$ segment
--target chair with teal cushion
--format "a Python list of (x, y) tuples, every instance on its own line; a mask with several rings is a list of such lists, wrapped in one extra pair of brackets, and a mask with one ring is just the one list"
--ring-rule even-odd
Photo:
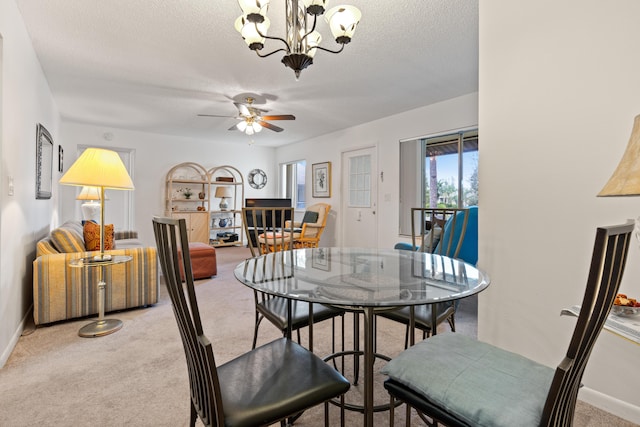
[[(384, 367), (382, 372), (389, 377), (384, 384), (391, 397), (392, 409), (397, 398), (435, 421), (450, 426), (486, 426), (501, 427), (524, 426), (571, 426), (582, 376), (592, 349), (614, 302), (623, 273), (634, 223), (630, 222), (623, 225), (597, 228), (591, 265), (580, 313), (565, 357), (555, 370), (519, 355), (459, 334), (448, 333), (429, 338), (402, 352)], [(393, 425), (394, 411), (390, 412), (390, 425)]]

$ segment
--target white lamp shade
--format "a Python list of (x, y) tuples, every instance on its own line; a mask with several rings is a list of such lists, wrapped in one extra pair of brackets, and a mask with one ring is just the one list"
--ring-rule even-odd
[[(83, 186), (82, 190), (76, 198), (76, 200), (83, 200), (96, 201), (100, 200), (100, 188), (91, 186)], [(109, 200), (109, 198), (105, 195), (105, 200)]]
[(88, 186), (100, 187), (123, 190), (133, 190), (134, 186), (125, 166), (117, 152), (99, 148), (88, 148), (82, 154), (71, 166), (68, 170), (62, 177), (59, 182), (65, 185)]
[(231, 188), (227, 186), (218, 186), (216, 189), (215, 193), (215, 197), (218, 198), (229, 198), (233, 196), (233, 193)]
[(327, 2), (327, 0), (303, 0), (303, 2), (306, 8), (313, 5), (325, 7)]
[(633, 129), (626, 149), (616, 169), (598, 196), (635, 196), (640, 195), (640, 115), (635, 117)]
[(266, 15), (270, 1), (271, 0), (238, 0), (239, 5), (242, 10), (243, 14), (246, 15), (252, 13), (256, 13), (266, 17)]
[(352, 38), (361, 17), (361, 13), (360, 10), (353, 6), (341, 5), (343, 6), (337, 6), (326, 12), (325, 19), (329, 25), (332, 33), (335, 39), (342, 37)]
[(246, 20), (244, 15), (238, 18), (235, 23), (235, 28), (242, 36), (248, 46), (254, 43), (264, 44), (265, 38), (259, 34), (259, 32), (266, 36), (270, 25), (270, 20), (265, 17), (264, 22), (255, 24)]
[(306, 51), (308, 56), (313, 58), (317, 50), (315, 47), (319, 46), (322, 40), (321, 34), (315, 29), (312, 33), (307, 36), (305, 40), (307, 45), (307, 49)]

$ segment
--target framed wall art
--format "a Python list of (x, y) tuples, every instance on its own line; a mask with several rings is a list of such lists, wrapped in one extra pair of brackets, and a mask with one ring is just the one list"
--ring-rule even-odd
[(36, 153), (36, 199), (47, 199), (51, 198), (52, 192), (52, 180), (53, 158), (53, 141), (51, 135), (42, 124), (37, 124)]
[(317, 198), (326, 198), (331, 197), (331, 162), (320, 163), (312, 164), (312, 197)]
[(64, 169), (63, 165), (64, 155), (64, 151), (62, 147), (62, 146), (59, 145), (58, 148), (58, 172), (60, 172), (62, 173)]

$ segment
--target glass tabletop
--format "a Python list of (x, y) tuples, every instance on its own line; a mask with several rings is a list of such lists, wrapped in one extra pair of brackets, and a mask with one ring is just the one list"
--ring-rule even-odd
[(102, 260), (99, 255), (97, 256), (93, 256), (71, 259), (68, 264), (72, 267), (97, 267), (118, 264), (124, 263), (132, 260), (133, 257), (128, 255), (108, 255)]
[(298, 300), (343, 306), (371, 306), (388, 307), (414, 305), (460, 299), (481, 292), (491, 282), (487, 275), (475, 267), (462, 261), (434, 254), (388, 249), (352, 248), (331, 247), (327, 248), (300, 249), (272, 253), (244, 261), (235, 268), (235, 277), (242, 283), (254, 289), (268, 293)]

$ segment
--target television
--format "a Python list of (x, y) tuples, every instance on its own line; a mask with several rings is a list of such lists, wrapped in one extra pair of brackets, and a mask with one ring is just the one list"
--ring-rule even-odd
[[(274, 207), (292, 207), (292, 202), (290, 198), (247, 198), (245, 201), (245, 207), (252, 208), (266, 208), (266, 209)], [(253, 217), (248, 214), (243, 218), (248, 228), (251, 229), (257, 228), (262, 230), (258, 232), (264, 232), (264, 226), (262, 223), (262, 217), (255, 218), (258, 224), (253, 224)], [(265, 214), (267, 224), (272, 224), (271, 213), (272, 212), (268, 211)], [(250, 233), (249, 238), (251, 238), (253, 244), (255, 247), (258, 243), (254, 241), (254, 233)], [(280, 224), (282, 219), (276, 216), (276, 223)], [(284, 219), (287, 220), (291, 220), (290, 215), (286, 215)]]
[(292, 207), (292, 202), (290, 198), (246, 198), (245, 201), (245, 207)]

